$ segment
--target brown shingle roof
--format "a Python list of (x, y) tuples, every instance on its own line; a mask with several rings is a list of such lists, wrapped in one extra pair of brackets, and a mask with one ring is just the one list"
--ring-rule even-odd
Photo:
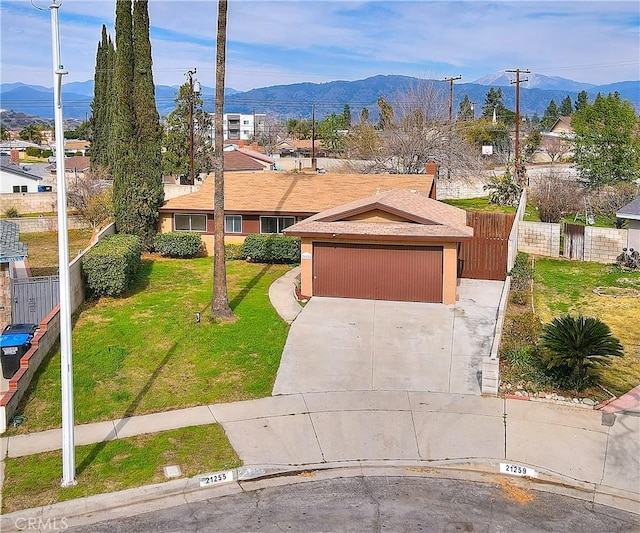
[[(425, 174), (361, 174), (270, 172), (233, 172), (225, 175), (225, 211), (230, 212), (271, 212), (314, 214), (331, 207), (395, 188), (415, 190), (428, 194), (432, 186), (433, 177)], [(214, 178), (210, 175), (197, 192), (168, 200), (160, 210), (164, 211), (213, 211), (213, 200)]]
[(263, 170), (264, 166), (248, 155), (236, 150), (228, 151), (223, 152), (224, 160), (224, 169), (230, 171), (244, 171)]
[[(402, 189), (393, 189), (323, 211), (286, 229), (285, 233), (290, 235), (305, 236), (333, 234), (343, 236), (386, 236), (416, 238), (446, 238), (465, 239), (473, 236), (473, 229), (466, 225), (466, 214), (464, 210), (430, 199), (425, 194)], [(349, 218), (370, 211), (383, 211), (400, 218), (400, 221), (383, 221), (349, 220)]]

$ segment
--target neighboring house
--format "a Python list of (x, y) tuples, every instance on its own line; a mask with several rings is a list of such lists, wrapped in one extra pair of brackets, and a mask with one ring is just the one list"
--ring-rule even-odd
[(541, 137), (541, 141), (540, 148), (542, 152), (535, 158), (535, 162), (555, 162), (572, 156), (573, 146), (574, 131), (571, 125), (571, 116), (560, 116), (548, 131), (540, 133)]
[(629, 223), (627, 247), (640, 251), (640, 196), (616, 212), (616, 217), (622, 219), (627, 219)]
[(400, 189), (392, 189), (328, 209), (286, 228), (284, 234), (301, 237), (301, 293), (306, 296), (321, 296), (384, 300), (429, 302), (455, 304), (460, 241), (473, 238), (473, 228), (466, 225), (466, 212), (430, 198), (423, 192)]
[(16, 276), (14, 269), (15, 264), (23, 262), (27, 254), (27, 245), (19, 241), (19, 232), (18, 225), (11, 221), (0, 219), (0, 331), (6, 325), (11, 323), (11, 279)]
[(25, 155), (26, 149), (30, 147), (42, 149), (43, 147), (35, 143), (30, 142), (21, 140), (8, 140), (0, 142), (0, 155), (9, 155), (14, 149), (18, 153), (20, 158), (23, 158)]
[[(81, 156), (73, 156), (64, 158), (65, 171), (65, 175), (67, 178), (82, 177), (86, 171), (90, 168), (90, 161), (89, 157)], [(57, 172), (57, 167), (55, 163), (51, 163), (46, 169), (54, 176)]]
[[(84, 156), (85, 156), (90, 147), (90, 142), (85, 140), (67, 139), (64, 143), (64, 148), (65, 154), (71, 155), (75, 155), (79, 152)], [(50, 148), (53, 152), (55, 157), (57, 147), (54, 140), (50, 143)]]
[[(285, 139), (276, 144), (276, 152), (282, 157), (308, 158), (312, 156), (312, 141), (309, 139), (296, 140), (298, 139)], [(315, 157), (326, 157), (327, 153), (321, 141), (316, 139), (314, 143), (315, 152)]]
[(240, 148), (239, 151), (244, 154), (250, 157), (263, 166), (264, 170), (275, 170), (275, 160), (272, 158), (260, 152), (246, 148)]
[(22, 166), (11, 162), (9, 156), (0, 155), (0, 193), (38, 193), (38, 188), (43, 178), (34, 174), (29, 171), (29, 167)]
[[(231, 172), (225, 175), (225, 241), (230, 242), (242, 242), (246, 235), (257, 233), (278, 233), (297, 222), (331, 207), (396, 188), (415, 190), (435, 198), (434, 169), (428, 174), (395, 175), (381, 174), (359, 174), (272, 172)], [(214, 175), (210, 174), (198, 191), (168, 200), (159, 210), (159, 232), (182, 231), (197, 231), (201, 233), (206, 252), (212, 255), (213, 245), (213, 229)]]

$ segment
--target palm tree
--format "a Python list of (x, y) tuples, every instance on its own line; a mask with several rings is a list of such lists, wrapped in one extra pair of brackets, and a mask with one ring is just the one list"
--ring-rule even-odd
[(548, 369), (557, 368), (565, 370), (577, 386), (584, 385), (593, 377), (593, 372), (597, 366), (605, 366), (611, 364), (611, 357), (623, 357), (623, 347), (619, 340), (613, 336), (608, 325), (596, 318), (579, 315), (575, 317), (568, 314), (561, 317), (556, 318), (544, 327), (540, 344), (543, 349), (542, 357)]
[(211, 307), (212, 317), (224, 319), (232, 319), (234, 315), (228, 303), (228, 297), (225, 258), (224, 233), (224, 159), (223, 120), (225, 77), (226, 42), (227, 7), (227, 0), (218, 0), (218, 14), (216, 60), (215, 126), (214, 169), (214, 256), (213, 279), (213, 297)]

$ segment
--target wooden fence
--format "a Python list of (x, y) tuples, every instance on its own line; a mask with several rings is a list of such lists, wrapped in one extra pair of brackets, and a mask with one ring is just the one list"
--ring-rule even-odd
[(508, 240), (515, 218), (514, 214), (479, 212), (467, 212), (467, 225), (474, 227), (474, 236), (471, 240), (462, 242), (460, 250), (460, 277), (474, 279), (505, 280), (508, 269), (507, 263), (508, 257)]

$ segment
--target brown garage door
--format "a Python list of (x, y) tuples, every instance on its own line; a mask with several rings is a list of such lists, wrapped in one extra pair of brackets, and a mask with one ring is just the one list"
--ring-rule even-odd
[(442, 302), (443, 253), (442, 247), (422, 246), (404, 246), (315, 242), (313, 252), (313, 295), (324, 296), (401, 301)]

